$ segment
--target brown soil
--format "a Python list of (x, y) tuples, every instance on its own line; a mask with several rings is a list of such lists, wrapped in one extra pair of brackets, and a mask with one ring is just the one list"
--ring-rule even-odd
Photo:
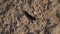
[(0, 0), (0, 34), (60, 34), (60, 0)]

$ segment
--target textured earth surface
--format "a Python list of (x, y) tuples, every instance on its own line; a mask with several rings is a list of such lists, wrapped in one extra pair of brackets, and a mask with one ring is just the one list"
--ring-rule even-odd
[(0, 34), (60, 34), (60, 0), (0, 0)]

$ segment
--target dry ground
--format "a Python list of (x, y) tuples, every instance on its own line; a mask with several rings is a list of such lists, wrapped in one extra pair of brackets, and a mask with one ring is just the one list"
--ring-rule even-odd
[(0, 34), (60, 34), (60, 0), (0, 0)]

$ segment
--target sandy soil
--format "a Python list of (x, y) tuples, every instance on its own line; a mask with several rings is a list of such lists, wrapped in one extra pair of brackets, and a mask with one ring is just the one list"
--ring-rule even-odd
[(0, 0), (0, 34), (60, 34), (60, 0)]

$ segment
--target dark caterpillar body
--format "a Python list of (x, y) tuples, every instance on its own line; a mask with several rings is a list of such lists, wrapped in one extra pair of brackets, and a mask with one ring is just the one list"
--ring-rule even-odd
[(28, 4), (31, 5), (33, 0), (28, 0)]
[(33, 16), (29, 15), (27, 11), (26, 10), (22, 10), (23, 14), (28, 18), (32, 20), (36, 20)]

